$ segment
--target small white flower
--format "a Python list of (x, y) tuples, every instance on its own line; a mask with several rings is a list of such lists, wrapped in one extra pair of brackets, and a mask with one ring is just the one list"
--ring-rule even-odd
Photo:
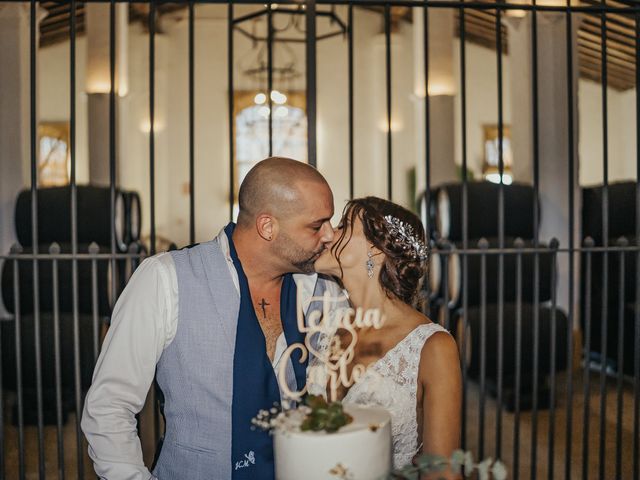
[(494, 480), (505, 480), (507, 477), (507, 471), (505, 466), (501, 461), (497, 460), (496, 461), (491, 468), (491, 472)]
[(471, 452), (469, 451), (468, 451), (464, 453), (464, 462), (465, 472), (470, 472), (473, 470), (474, 466), (473, 456)]
[(477, 464), (476, 468), (477, 468), (480, 480), (489, 480), (489, 469), (493, 461), (490, 457)]

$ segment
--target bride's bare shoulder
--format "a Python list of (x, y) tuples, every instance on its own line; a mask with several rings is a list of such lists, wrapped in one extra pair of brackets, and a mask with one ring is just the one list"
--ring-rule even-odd
[[(420, 375), (424, 383), (431, 383), (442, 378), (444, 371), (449, 375), (459, 373), (460, 369), (460, 361), (458, 347), (453, 336), (446, 331), (439, 329), (429, 335), (422, 348), (420, 360)], [(458, 375), (453, 375), (454, 378)]]

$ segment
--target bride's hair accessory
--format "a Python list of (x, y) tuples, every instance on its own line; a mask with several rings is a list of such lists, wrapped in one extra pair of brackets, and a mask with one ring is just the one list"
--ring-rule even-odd
[(386, 215), (384, 218), (391, 235), (397, 238), (403, 249), (407, 251), (412, 258), (423, 260), (427, 259), (427, 247), (415, 234), (412, 226), (391, 215)]

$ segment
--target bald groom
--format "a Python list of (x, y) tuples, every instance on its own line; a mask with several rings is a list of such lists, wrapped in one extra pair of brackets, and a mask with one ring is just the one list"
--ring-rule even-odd
[[(284, 367), (286, 386), (294, 391), (305, 386), (306, 364), (300, 363), (299, 350), (289, 360), (282, 356), (288, 345), (305, 340), (296, 323), (296, 298), (299, 291), (304, 306), (312, 296), (320, 296), (327, 290), (337, 297), (338, 285), (312, 275), (314, 261), (332, 240), (333, 196), (325, 179), (313, 167), (287, 158), (267, 158), (250, 170), (240, 188), (238, 224), (229, 223), (212, 241), (147, 258), (135, 272), (114, 308), (111, 324), (95, 369), (93, 382), (86, 399), (82, 424), (96, 472), (100, 478), (115, 479), (205, 480), (218, 479), (274, 479), (272, 440), (268, 433), (251, 430), (251, 420), (259, 410), (281, 401), (282, 387), (275, 372)], [(162, 444), (152, 475), (143, 462), (135, 416), (142, 408), (154, 376), (161, 391), (166, 428)]]

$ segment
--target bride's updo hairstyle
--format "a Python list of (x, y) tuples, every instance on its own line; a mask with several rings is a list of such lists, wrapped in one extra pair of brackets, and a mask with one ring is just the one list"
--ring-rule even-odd
[(364, 234), (368, 241), (382, 252), (386, 256), (379, 275), (380, 283), (389, 298), (395, 297), (408, 304), (412, 304), (416, 296), (420, 282), (426, 271), (427, 265), (426, 257), (421, 258), (401, 239), (399, 235), (392, 232), (389, 224), (385, 217), (390, 216), (412, 227), (414, 238), (425, 244), (425, 231), (419, 218), (412, 212), (396, 204), (380, 198), (370, 196), (349, 201), (343, 211), (341, 222), (344, 228), (331, 250), (338, 262), (341, 253), (351, 239), (352, 228), (346, 228), (347, 224), (352, 226), (355, 219), (359, 217), (362, 222)]

